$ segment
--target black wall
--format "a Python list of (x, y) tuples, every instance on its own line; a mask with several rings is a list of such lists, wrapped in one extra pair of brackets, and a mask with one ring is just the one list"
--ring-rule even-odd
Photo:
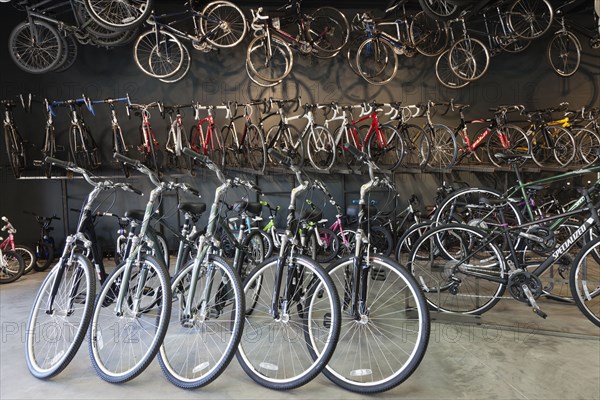
[[(269, 89), (258, 87), (247, 78), (244, 66), (246, 42), (235, 48), (207, 54), (192, 50), (192, 68), (184, 80), (174, 84), (165, 84), (144, 75), (134, 64), (131, 45), (109, 50), (80, 45), (78, 60), (68, 72), (33, 75), (20, 71), (10, 59), (6, 44), (11, 30), (25, 15), (2, 3), (0, 9), (0, 98), (7, 98), (20, 93), (33, 93), (56, 100), (80, 97), (83, 92), (92, 99), (121, 96), (127, 92), (136, 103), (160, 100), (167, 104), (197, 101), (206, 104), (217, 104), (230, 100), (241, 102), (264, 97), (294, 97), (300, 95), (306, 102), (324, 102), (357, 103), (365, 100), (396, 101), (411, 104), (431, 99), (446, 100), (453, 98), (459, 102), (473, 105), (468, 115), (474, 118), (489, 115), (487, 108), (500, 104), (523, 104), (530, 109), (553, 106), (563, 101), (569, 101), (575, 107), (600, 105), (600, 52), (590, 49), (586, 39), (582, 38), (584, 55), (580, 69), (572, 78), (557, 77), (547, 63), (545, 53), (549, 35), (533, 43), (525, 52), (518, 54), (501, 54), (492, 59), (490, 69), (485, 77), (461, 90), (446, 89), (436, 80), (434, 69), (435, 58), (418, 57), (401, 58), (401, 69), (391, 83), (382, 87), (371, 86), (351, 72), (343, 55), (331, 60), (312, 60), (296, 55), (293, 73), (282, 85)], [(65, 228), (73, 230), (77, 214), (67, 211), (73, 207), (78, 208), (90, 187), (79, 179), (65, 180), (25, 179), (16, 181), (8, 169), (3, 141), (0, 157), (0, 213), (8, 216), (19, 231), (19, 242), (34, 242), (38, 231), (32, 218), (22, 214), (22, 210), (31, 210), (43, 214), (57, 214), (65, 221), (56, 225), (55, 238), (63, 238)], [(473, 184), (502, 187), (513, 181), (512, 176), (501, 173), (483, 173), (462, 172), (451, 175), (419, 173), (396, 173), (395, 178), (404, 200), (413, 192), (420, 193), (425, 204), (431, 203), (434, 189), (442, 180), (461, 180)], [(94, 117), (86, 114), (86, 120), (102, 150), (105, 166), (97, 174), (119, 178), (118, 171), (109, 166), (111, 141), (107, 109), (99, 106)], [(18, 110), (16, 117), (22, 136), (28, 141), (30, 160), (38, 158), (43, 135), (44, 119), (41, 107), (36, 107), (29, 115)], [(338, 199), (348, 202), (357, 197), (356, 192), (366, 175), (320, 175)], [(271, 197), (275, 203), (285, 204), (293, 179), (292, 175), (271, 173), (266, 176), (249, 176), (275, 195)], [(200, 187), (206, 202), (212, 201), (215, 181), (210, 174), (201, 171), (196, 177), (172, 176)], [(120, 213), (127, 208), (142, 208), (145, 201), (130, 194), (118, 193), (115, 198), (107, 198), (103, 206), (115, 201), (112, 211)], [(120, 110), (121, 121), (128, 143), (138, 143), (137, 119), (126, 120), (124, 110)], [(55, 122), (59, 144), (67, 146), (66, 135), (68, 116), (65, 110), (60, 110)], [(172, 224), (176, 224), (176, 194), (164, 197), (161, 209)], [(113, 221), (103, 221), (99, 226), (103, 242), (109, 242), (116, 228)], [(167, 123), (156, 116), (151, 121), (160, 141), (164, 143)], [(134, 178), (135, 186), (148, 191), (151, 185), (143, 178)], [(591, 15), (583, 14), (578, 19), (582, 24), (591, 25)], [(29, 178), (42, 175), (40, 170), (31, 169), (25, 173)], [(193, 123), (192, 114), (184, 115), (187, 127)], [(344, 13), (351, 18), (357, 10), (347, 8)], [(161, 6), (179, 6), (179, 2), (163, 2)], [(447, 121), (451, 125), (457, 123), (455, 116)], [(58, 155), (67, 159), (67, 151)]]

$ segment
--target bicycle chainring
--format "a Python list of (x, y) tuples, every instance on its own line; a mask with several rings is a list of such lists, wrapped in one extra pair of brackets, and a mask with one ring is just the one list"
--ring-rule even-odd
[(521, 302), (528, 303), (528, 301), (523, 285), (527, 286), (536, 300), (542, 293), (543, 285), (538, 277), (526, 271), (519, 271), (512, 274), (509, 278), (507, 286), (512, 297)]
[(527, 230), (527, 235), (532, 235), (536, 238), (527, 238), (526, 243), (527, 247), (533, 251), (541, 255), (548, 255), (554, 250), (557, 243), (556, 238), (553, 231), (547, 228), (538, 226), (535, 226)]

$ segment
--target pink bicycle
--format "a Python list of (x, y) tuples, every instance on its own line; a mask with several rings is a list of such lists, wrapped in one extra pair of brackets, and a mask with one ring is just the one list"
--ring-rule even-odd
[[(14, 233), (16, 233), (16, 229), (10, 223), (7, 218), (3, 216), (2, 219), (5, 223), (1, 231), (8, 231), (8, 238), (4, 240), (0, 236), (0, 283), (9, 283), (14, 281), (24, 274), (25, 270), (25, 263), (21, 254), (21, 246), (15, 246), (14, 239)], [(29, 254), (33, 257), (33, 251), (29, 249)]]
[(36, 264), (37, 259), (34, 251), (31, 247), (24, 245), (19, 244), (15, 244), (14, 237), (16, 230), (13, 226), (5, 216), (3, 216), (2, 220), (5, 224), (1, 231), (8, 231), (8, 238), (3, 241), (0, 246), (3, 250), (10, 250), (20, 255), (23, 259), (25, 266), (24, 274), (31, 272)]

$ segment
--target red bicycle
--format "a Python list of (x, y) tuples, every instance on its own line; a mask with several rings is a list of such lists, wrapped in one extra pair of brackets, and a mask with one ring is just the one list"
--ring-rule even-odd
[(141, 144), (137, 147), (139, 152), (144, 156), (142, 162), (150, 169), (158, 173), (162, 165), (162, 154), (159, 149), (159, 143), (156, 139), (150, 123), (151, 115), (149, 109), (153, 108), (157, 108), (162, 116), (163, 114), (163, 108), (160, 102), (154, 102), (147, 104), (129, 104), (128, 106), (130, 109), (135, 111), (135, 114), (141, 117), (141, 124), (139, 129)]
[[(0, 249), (5, 251), (11, 251), (19, 255), (23, 259), (25, 266), (23, 273), (28, 273), (33, 269), (36, 262), (36, 258), (35, 253), (33, 249), (25, 245), (15, 244), (14, 235), (17, 231), (16, 230), (9, 221), (7, 217), (3, 216), (2, 220), (5, 224), (1, 230), (8, 232), (8, 236), (3, 242), (0, 238)], [(6, 252), (4, 253), (6, 256)]]
[[(195, 112), (195, 119), (197, 122), (192, 128), (190, 134), (190, 148), (196, 152), (209, 157), (214, 163), (220, 167), (224, 167), (224, 148), (222, 136), (218, 128), (215, 124), (214, 115), (216, 109), (226, 109), (226, 106), (203, 106), (197, 103), (192, 106)], [(207, 110), (207, 116), (200, 119), (200, 110)], [(193, 160), (192, 165), (196, 162)]]

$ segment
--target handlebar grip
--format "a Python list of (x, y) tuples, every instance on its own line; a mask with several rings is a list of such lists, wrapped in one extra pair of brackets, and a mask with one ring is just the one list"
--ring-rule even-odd
[(143, 196), (144, 193), (140, 190), (130, 185), (127, 186), (127, 187), (129, 191), (130, 191), (138, 195)]
[(182, 151), (184, 154), (197, 160), (204, 164), (206, 164), (210, 161), (208, 157), (197, 152), (187, 147), (182, 149)]
[(185, 185), (185, 186), (184, 190), (188, 192), (197, 197), (200, 197), (200, 192), (196, 189), (192, 187), (188, 186), (190, 185)]
[(68, 209), (73, 212), (81, 212), (81, 210), (79, 209), (73, 208)]
[(130, 165), (136, 167), (140, 164), (140, 161), (125, 156), (119, 153), (116, 153), (116, 151), (113, 155), (114, 158), (119, 161)]
[(61, 167), (65, 169), (69, 169), (77, 167), (74, 163), (61, 160), (51, 157), (45, 157), (44, 161), (47, 163)]
[(291, 158), (280, 153), (276, 150), (273, 148), (269, 148), (268, 153), (274, 158), (281, 164), (288, 166), (291, 166), (293, 162)]

